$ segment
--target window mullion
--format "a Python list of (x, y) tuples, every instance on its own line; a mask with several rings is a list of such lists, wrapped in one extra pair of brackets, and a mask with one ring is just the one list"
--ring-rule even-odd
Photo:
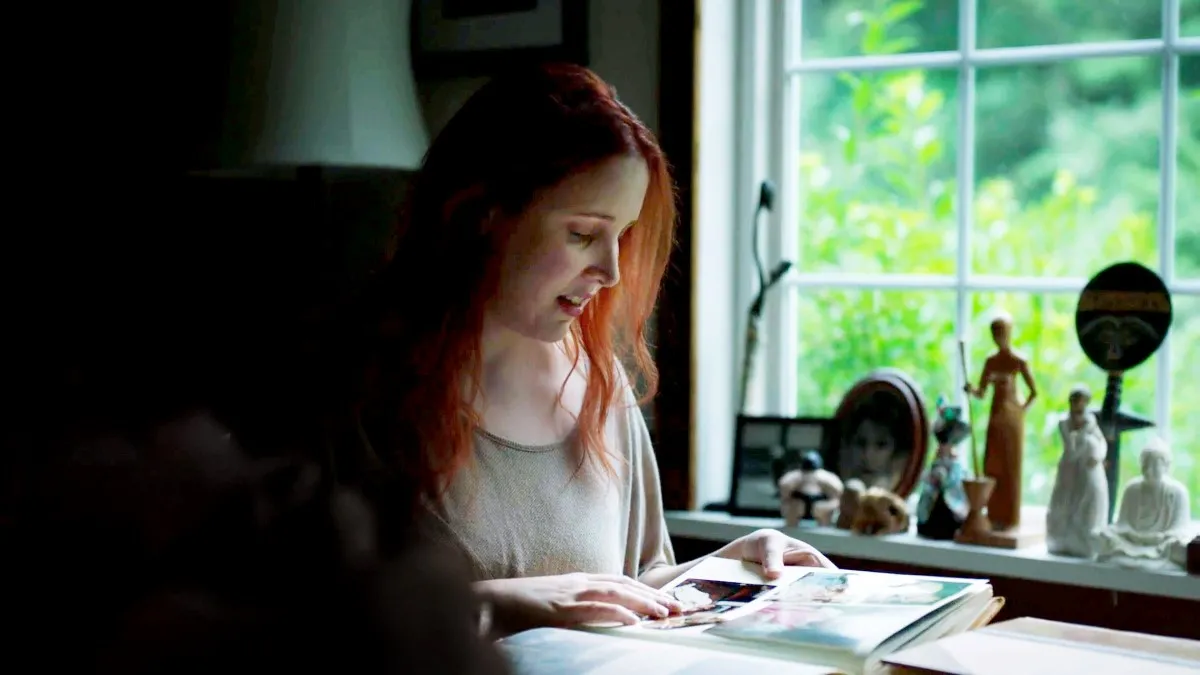
[[(766, 162), (764, 176), (780, 187), (786, 153), (783, 145), (785, 118), (784, 67), (787, 24), (783, 19), (788, 3), (768, 2), (765, 7), (768, 34), (765, 66), (767, 87), (763, 94), (768, 110), (764, 118), (768, 134), (764, 157)], [(793, 352), (795, 347), (786, 344), (791, 334), (785, 327), (791, 318), (789, 311), (792, 294), (776, 289), (766, 298), (763, 330), (760, 336), (762, 352), (757, 371), (765, 384), (765, 401), (767, 411), (772, 414), (787, 415), (793, 412), (786, 408), (787, 402), (794, 399), (794, 393), (789, 396), (785, 389), (795, 379), (787, 377), (785, 371), (793, 367), (787, 365), (787, 354)], [(783, 230), (796, 225), (782, 218), (782, 195), (777, 194), (774, 208), (764, 217), (763, 259), (767, 274), (785, 254)]]
[[(971, 274), (971, 232), (974, 220), (975, 130), (975, 69), (969, 58), (976, 46), (976, 0), (959, 0), (959, 51), (962, 58), (959, 75), (959, 102), (956, 155), (957, 165), (957, 218), (956, 309), (955, 332), (958, 340), (966, 340), (969, 333), (970, 313), (970, 300), (968, 286)], [(958, 399), (964, 410), (970, 409), (963, 389), (969, 374), (961, 372), (961, 368), (955, 368)]]
[[(1160, 139), (1160, 177), (1161, 183), (1158, 227), (1159, 261), (1160, 273), (1169, 288), (1175, 283), (1175, 243), (1177, 148), (1178, 123), (1179, 55), (1175, 48), (1179, 38), (1180, 16), (1179, 0), (1163, 0), (1163, 24), (1165, 49), (1162, 67), (1162, 127)], [(1172, 385), (1171, 340), (1168, 334), (1168, 341), (1156, 354), (1155, 405), (1154, 418), (1159, 429), (1170, 435), (1170, 400)]]
[[(801, 148), (800, 125), (800, 105), (802, 93), (802, 76), (787, 74), (787, 64), (800, 61), (803, 36), (803, 2), (782, 3), (779, 59), (775, 64), (775, 75), (782, 86), (782, 114), (779, 127), (781, 142), (777, 144), (779, 187), (777, 200), (780, 218), (778, 230), (780, 247), (777, 259), (799, 262), (802, 220), (800, 216), (803, 196), (800, 190), (799, 157)], [(777, 294), (780, 317), (777, 334), (779, 344), (776, 353), (779, 361), (771, 365), (777, 373), (779, 392), (778, 409), (785, 415), (795, 415), (798, 409), (797, 384), (799, 359), (798, 288), (779, 288)]]

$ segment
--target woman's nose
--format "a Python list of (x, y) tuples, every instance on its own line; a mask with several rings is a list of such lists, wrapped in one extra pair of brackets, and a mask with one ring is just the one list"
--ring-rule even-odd
[(618, 284), (620, 280), (619, 257), (619, 243), (614, 240), (611, 244), (607, 245), (601, 253), (599, 258), (593, 267), (600, 283), (605, 287), (612, 287)]

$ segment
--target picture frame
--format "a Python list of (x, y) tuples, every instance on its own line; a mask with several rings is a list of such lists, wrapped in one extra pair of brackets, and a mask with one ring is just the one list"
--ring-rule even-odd
[(733, 469), (728, 510), (731, 515), (770, 517), (781, 517), (781, 508), (778, 481), (783, 474), (799, 465), (802, 454), (810, 450), (817, 452), (823, 462), (827, 462), (838, 441), (839, 426), (834, 418), (802, 417), (752, 416), (738, 415), (736, 428)]
[(931, 428), (925, 400), (920, 388), (910, 376), (896, 369), (880, 369), (869, 374), (855, 383), (843, 398), (835, 414), (839, 430), (837, 450), (829, 459), (826, 468), (835, 473), (845, 482), (855, 478), (861, 479), (867, 488), (881, 487), (906, 500), (915, 487), (928, 459), (931, 445)]
[(548, 62), (567, 62), (587, 66), (589, 61), (588, 0), (414, 0), (411, 23), (412, 62), (416, 77), (486, 77), (512, 67)]

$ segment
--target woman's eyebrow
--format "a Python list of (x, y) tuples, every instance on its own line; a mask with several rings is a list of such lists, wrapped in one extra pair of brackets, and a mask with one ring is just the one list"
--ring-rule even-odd
[(603, 213), (586, 211), (574, 211), (571, 215), (597, 219), (611, 222), (616, 219), (611, 215)]

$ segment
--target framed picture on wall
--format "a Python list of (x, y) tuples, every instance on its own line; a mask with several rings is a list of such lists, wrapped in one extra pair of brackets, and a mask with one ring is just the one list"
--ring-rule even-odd
[(778, 481), (785, 473), (798, 466), (805, 453), (814, 451), (825, 463), (837, 447), (838, 425), (835, 419), (739, 416), (737, 422), (729, 512), (734, 515), (781, 517)]
[(588, 0), (414, 0), (412, 16), (412, 51), (414, 72), (419, 77), (489, 76), (512, 66), (552, 61), (560, 61), (588, 65)]

